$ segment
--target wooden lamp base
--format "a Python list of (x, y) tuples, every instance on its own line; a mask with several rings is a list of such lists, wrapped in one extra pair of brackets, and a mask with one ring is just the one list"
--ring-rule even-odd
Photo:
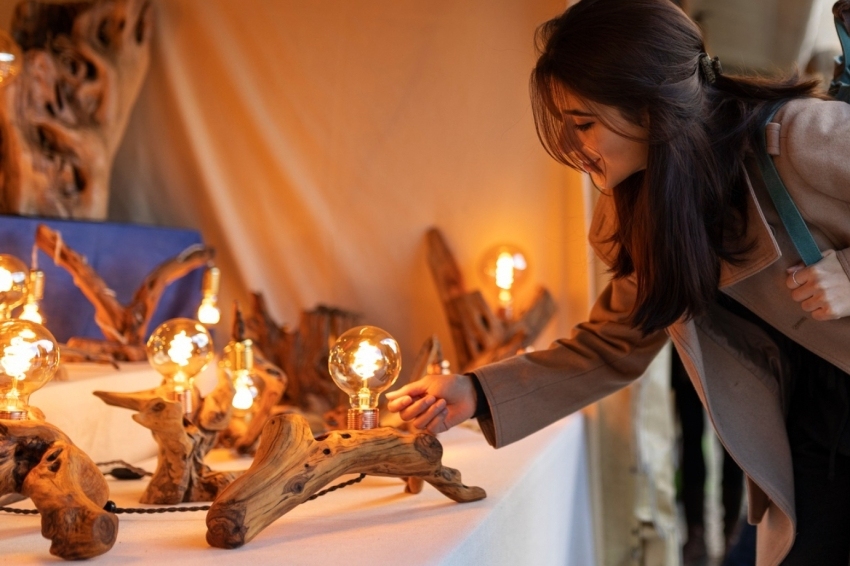
[(483, 499), (487, 494), (482, 488), (465, 486), (458, 471), (441, 465), (442, 446), (435, 437), (427, 433), (411, 434), (387, 427), (368, 430), (349, 430), (335, 431), (314, 439), (307, 421), (299, 415), (280, 415), (270, 419), (264, 428), (256, 455), (250, 469), (226, 487), (213, 502), (206, 518), (208, 543), (214, 547), (237, 548), (250, 541), (275, 520), (302, 503), (342, 475), (353, 473), (402, 477), (420, 477), (455, 502), (468, 502)]
[(58, 428), (42, 420), (0, 420), (0, 496), (15, 493), (30, 498), (40, 513), (43, 536), (51, 540), (50, 553), (67, 560), (87, 559), (103, 554), (111, 549), (115, 542), (118, 530), (118, 517), (102, 509), (109, 498), (109, 489), (103, 475), (92, 460), (82, 451)]

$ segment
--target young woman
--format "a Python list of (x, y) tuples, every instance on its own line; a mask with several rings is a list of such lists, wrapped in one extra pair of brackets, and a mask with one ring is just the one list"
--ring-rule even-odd
[[(513, 442), (638, 379), (668, 338), (672, 340), (724, 446), (746, 474), (750, 522), (758, 524), (758, 564), (847, 564), (850, 557), (850, 378), (850, 213), (850, 105), (817, 97), (815, 82), (780, 81), (729, 76), (707, 55), (698, 29), (670, 0), (583, 0), (539, 29), (539, 58), (530, 82), (538, 135), (548, 152), (559, 161), (588, 173), (601, 193), (588, 238), (614, 276), (585, 321), (549, 348), (479, 368), (469, 375), (429, 376), (388, 395), (390, 409), (420, 428), (439, 433), (475, 415), (490, 443), (497, 447)], [(782, 179), (824, 255), (818, 263), (804, 268), (765, 188), (751, 148), (766, 131), (766, 144)], [(779, 109), (765, 130), (765, 122), (778, 105)]]

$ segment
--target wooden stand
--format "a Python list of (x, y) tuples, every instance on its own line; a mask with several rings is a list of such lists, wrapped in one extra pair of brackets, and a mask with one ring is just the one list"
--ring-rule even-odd
[(97, 273), (88, 264), (84, 258), (61, 240), (61, 234), (44, 225), (39, 225), (36, 231), (35, 242), (40, 249), (53, 258), (55, 263), (70, 272), (77, 286), (95, 308), (95, 321), (105, 336), (107, 341), (84, 338), (71, 338), (68, 342), (69, 347), (88, 352), (95, 356), (107, 355), (118, 361), (142, 361), (146, 359), (144, 343), (148, 325), (164, 290), (169, 283), (184, 276), (195, 269), (206, 265), (214, 258), (214, 249), (198, 245), (189, 247), (180, 254), (160, 264), (145, 278), (129, 305), (125, 306), (119, 303), (114, 293)]
[(232, 409), (233, 388), (228, 377), (220, 372), (217, 386), (202, 402), (200, 409), (195, 413), (184, 415), (183, 403), (167, 399), (162, 387), (153, 390), (130, 393), (117, 393), (94, 391), (95, 395), (110, 405), (122, 407), (138, 411), (132, 418), (143, 426), (150, 429), (159, 448), (157, 468), (139, 502), (149, 504), (174, 504), (185, 502), (210, 501), (240, 473), (236, 472), (213, 472), (204, 462), (204, 457), (214, 445), (218, 432), (227, 427)]
[(557, 310), (550, 293), (543, 288), (539, 289), (530, 307), (513, 322), (505, 323), (493, 313), (480, 291), (467, 291), (459, 268), (441, 232), (433, 227), (427, 233), (428, 261), (448, 321), (460, 373), (471, 371), (482, 365), (512, 356), (531, 345), (539, 335)]
[(300, 416), (288, 415), (274, 417), (266, 424), (254, 462), (247, 472), (227, 487), (214, 501), (207, 515), (207, 540), (210, 545), (222, 548), (237, 548), (250, 541), (268, 525), (344, 474), (359, 473), (387, 476), (412, 476), (421, 477), (451, 499), (458, 502), (476, 501), (487, 496), (483, 488), (463, 486), (459, 471), (441, 465), (442, 447), (435, 437), (426, 433), (411, 435), (389, 428), (379, 428), (366, 431), (335, 431), (314, 440), (307, 422)]
[(50, 553), (67, 560), (86, 559), (100, 555), (111, 549), (116, 539), (118, 528), (118, 517), (103, 510), (109, 496), (109, 490), (102, 473), (86, 454), (76, 447), (64, 433), (49, 423), (37, 420), (0, 420), (0, 496), (11, 493), (17, 493), (30, 498), (41, 515), (43, 537), (51, 540)]

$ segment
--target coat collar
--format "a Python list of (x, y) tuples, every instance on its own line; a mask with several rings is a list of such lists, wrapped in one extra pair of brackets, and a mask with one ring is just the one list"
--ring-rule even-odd
[(747, 195), (748, 203), (747, 210), (748, 220), (745, 241), (753, 242), (753, 247), (745, 261), (738, 265), (722, 261), (720, 267), (719, 287), (722, 288), (730, 286), (760, 271), (776, 261), (781, 257), (781, 252), (772, 230), (765, 218), (760, 205), (757, 199), (748, 173), (745, 168), (744, 176), (747, 187)]

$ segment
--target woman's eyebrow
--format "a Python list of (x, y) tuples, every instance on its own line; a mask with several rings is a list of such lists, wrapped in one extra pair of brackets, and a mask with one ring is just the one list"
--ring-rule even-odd
[(580, 110), (567, 110), (563, 111), (563, 115), (568, 115), (586, 117), (595, 117), (596, 115), (592, 113)]

